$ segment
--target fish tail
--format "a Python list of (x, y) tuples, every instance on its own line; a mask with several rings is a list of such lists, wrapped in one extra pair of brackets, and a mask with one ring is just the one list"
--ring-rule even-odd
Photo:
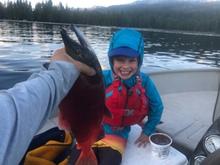
[(97, 159), (95, 154), (93, 150), (91, 148), (90, 150), (86, 152), (82, 150), (79, 157), (76, 162), (75, 165), (98, 165)]

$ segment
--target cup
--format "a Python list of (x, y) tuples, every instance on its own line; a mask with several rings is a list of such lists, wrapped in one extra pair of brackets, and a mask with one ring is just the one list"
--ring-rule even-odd
[(171, 143), (172, 145), (172, 138), (166, 134), (164, 133), (155, 133), (151, 135), (150, 135), (149, 139), (151, 146), (152, 155), (158, 158), (163, 159), (167, 158), (169, 154)]

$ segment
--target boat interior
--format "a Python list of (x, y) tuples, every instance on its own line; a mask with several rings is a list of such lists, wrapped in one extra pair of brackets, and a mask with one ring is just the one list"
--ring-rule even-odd
[[(158, 125), (158, 131), (166, 133), (170, 135), (173, 139), (173, 146), (184, 154), (189, 158), (204, 134), (213, 122), (214, 115), (214, 111), (218, 102), (217, 97), (219, 92), (220, 80), (220, 69), (209, 68), (207, 69), (191, 69), (185, 70), (165, 71), (155, 72), (149, 73), (151, 77), (155, 83), (162, 97), (164, 105), (164, 110), (161, 121), (161, 124)], [(216, 109), (216, 115), (218, 112)]]

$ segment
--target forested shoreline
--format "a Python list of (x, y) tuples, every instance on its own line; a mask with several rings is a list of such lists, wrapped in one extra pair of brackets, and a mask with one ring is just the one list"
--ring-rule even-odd
[(18, 0), (14, 2), (9, 1), (4, 4), (0, 2), (0, 19), (26, 20), (31, 21), (49, 22), (64, 23), (87, 24), (91, 25), (112, 26), (124, 26), (128, 27), (151, 28), (170, 30), (175, 30), (196, 31), (207, 32), (220, 33), (220, 2), (216, 1), (217, 2), (202, 3), (178, 1), (179, 2), (165, 3), (154, 4), (140, 3), (136, 3), (128, 5), (112, 6), (107, 8), (103, 7), (89, 9), (85, 9), (71, 8), (67, 6), (63, 6), (61, 2), (59, 5), (53, 5), (51, 0), (45, 1), (47, 2), (38, 3), (33, 7), (29, 1), (25, 0)]

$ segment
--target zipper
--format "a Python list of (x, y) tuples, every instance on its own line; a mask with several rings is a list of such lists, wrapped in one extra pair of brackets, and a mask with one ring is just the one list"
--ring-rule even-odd
[[(125, 89), (126, 87), (126, 99), (124, 109), (127, 109), (128, 107), (128, 99), (130, 95), (130, 93), (129, 88), (128, 90), (126, 86)], [(123, 122), (124, 124), (125, 117), (123, 114), (121, 121), (121, 126), (124, 127)]]

